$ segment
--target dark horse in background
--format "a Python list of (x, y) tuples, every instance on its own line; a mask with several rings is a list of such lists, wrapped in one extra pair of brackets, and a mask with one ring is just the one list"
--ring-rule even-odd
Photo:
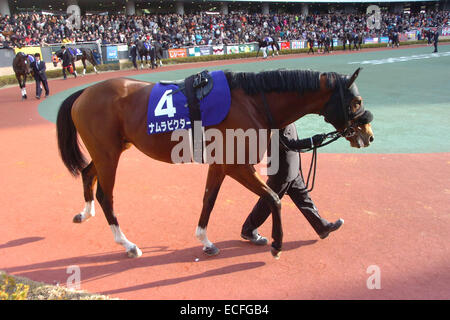
[(31, 69), (30, 64), (29, 55), (22, 52), (18, 52), (14, 58), (13, 61), (12, 66), (17, 80), (21, 89), (22, 99), (22, 100), (27, 99), (26, 86), (27, 75), (31, 74)]
[(353, 45), (354, 43), (353, 49), (356, 50), (361, 50), (362, 45), (363, 41), (363, 34), (360, 32), (358, 32), (354, 34), (353, 39)]
[(391, 48), (394, 48), (394, 44), (397, 47), (399, 47), (399, 33), (395, 31), (390, 31), (388, 36), (389, 38), (388, 46), (391, 45)]
[[(272, 38), (271, 37), (272, 41), (270, 41), (266, 40), (267, 36), (266, 38), (259, 38), (255, 41), (258, 43), (258, 50), (256, 56), (257, 58), (261, 48), (264, 50), (268, 50), (269, 45), (272, 49), (272, 56), (277, 55), (279, 55), (280, 47), (279, 43), (274, 39)], [(266, 58), (268, 54), (269, 53), (265, 51), (264, 58)]]
[[(73, 54), (72, 55), (73, 59), (72, 60), (72, 64), (75, 68), (75, 62), (81, 60), (83, 65), (83, 75), (85, 75), (87, 66), (86, 64), (86, 60), (90, 62), (93, 66), (95, 71), (98, 75), (98, 71), (96, 67), (98, 65), (97, 61), (94, 56), (93, 50), (89, 48), (79, 48), (79, 50), (80, 54), (77, 54), (77, 49), (68, 47), (67, 50), (72, 50)], [(57, 50), (54, 54), (52, 58), (53, 65), (56, 67), (58, 63), (58, 59), (60, 61), (62, 60), (63, 52), (62, 50)]]
[[(129, 257), (136, 257), (142, 254), (141, 250), (126, 238), (119, 226), (113, 206), (113, 191), (119, 158), (124, 151), (133, 145), (150, 158), (173, 164), (172, 152), (179, 142), (172, 140), (172, 132), (148, 135), (147, 129), (148, 98), (156, 83), (116, 77), (75, 92), (63, 101), (57, 115), (57, 131), (59, 152), (64, 163), (73, 176), (82, 175), (84, 191), (85, 209), (72, 220), (80, 224), (94, 215), (94, 186), (97, 181), (96, 197), (103, 210), (116, 242), (124, 246)], [(225, 133), (226, 129), (263, 132), (256, 143), (259, 163), (267, 150), (272, 129), (280, 129), (308, 114), (317, 114), (322, 116), (337, 129), (336, 133), (346, 138), (352, 147), (367, 147), (374, 140), (370, 122), (362, 120), (369, 111), (364, 111), (363, 102), (355, 83), (360, 68), (351, 77), (332, 72), (328, 73), (306, 70), (279, 70), (256, 73), (246, 72), (237, 73), (225, 72), (231, 95), (231, 106), (228, 114), (220, 124), (206, 127), (222, 134), (224, 147), (231, 143)], [(282, 248), (281, 203), (279, 197), (263, 180), (250, 161), (249, 144), (245, 143), (242, 151), (245, 155), (245, 163), (237, 164), (237, 154), (229, 155), (234, 161), (213, 162), (209, 164), (202, 209), (195, 235), (203, 245), (203, 252), (208, 255), (218, 254), (219, 250), (208, 240), (206, 231), (211, 212), (224, 178), (229, 176), (266, 201), (272, 212), (272, 256), (279, 258)], [(80, 151), (78, 133), (92, 160), (88, 162)], [(222, 159), (227, 159), (227, 150), (222, 146)]]
[(353, 36), (351, 32), (344, 32), (342, 35), (341, 39), (343, 43), (343, 49), (345, 52), (347, 43), (348, 45), (348, 47), (351, 52), (352, 46), (352, 42), (353, 44), (354, 40)]
[(143, 69), (143, 62), (145, 58), (146, 65), (149, 66), (149, 59), (150, 61), (150, 65), (152, 69), (159, 67), (157, 65), (162, 66), (163, 50), (161, 44), (157, 42), (153, 42), (151, 45), (141, 40), (136, 40), (136, 49), (139, 56), (139, 60), (141, 61), (141, 69)]

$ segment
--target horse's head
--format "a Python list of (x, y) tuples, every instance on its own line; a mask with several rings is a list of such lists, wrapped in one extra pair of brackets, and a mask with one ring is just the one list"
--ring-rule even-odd
[(369, 146), (372, 141), (373, 143), (374, 137), (370, 123), (373, 118), (372, 113), (363, 107), (363, 100), (359, 93), (358, 89), (355, 83), (354, 83), (361, 69), (362, 68), (358, 68), (351, 77), (344, 77), (336, 75), (333, 94), (325, 106), (322, 113), (326, 121), (332, 124), (341, 135), (347, 139), (352, 147), (360, 148)]
[(63, 51), (59, 50), (52, 54), (51, 60), (52, 58), (52, 62), (55, 68), (56, 67), (57, 67), (58, 62), (59, 62), (62, 57), (62, 52)]

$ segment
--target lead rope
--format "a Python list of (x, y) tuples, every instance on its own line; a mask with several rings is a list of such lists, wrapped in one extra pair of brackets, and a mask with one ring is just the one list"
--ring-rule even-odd
[[(331, 138), (330, 140), (317, 146), (312, 147), (301, 151), (302, 153), (306, 152), (313, 151), (312, 156), (305, 187), (301, 191), (311, 192), (313, 190), (315, 182), (317, 163), (317, 149), (327, 145), (337, 140), (342, 137), (342, 134), (337, 131), (334, 131), (326, 134), (326, 138)], [(299, 170), (301, 176), (304, 182), (303, 170), (302, 167), (301, 156), (299, 156), (300, 162)], [(311, 184), (311, 188), (309, 188), (309, 184), (311, 176), (311, 171), (313, 174)]]
[[(315, 147), (312, 154), (310, 166), (308, 173), (308, 178), (307, 176), (306, 184), (302, 191), (310, 192), (313, 190), (315, 182), (317, 163), (317, 147)], [(302, 167), (301, 156), (299, 156), (300, 170), (300, 174), (303, 181), (305, 181), (304, 179)], [(313, 172), (311, 188), (309, 188), (309, 184), (312, 170), (313, 170)]]

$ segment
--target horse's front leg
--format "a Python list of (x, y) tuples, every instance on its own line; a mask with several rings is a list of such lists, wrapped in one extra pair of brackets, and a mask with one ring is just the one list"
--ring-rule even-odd
[(272, 236), (273, 240), (272, 244), (271, 253), (275, 259), (279, 259), (281, 254), (283, 233), (282, 231), (281, 216), (281, 202), (278, 196), (261, 178), (252, 165), (227, 165), (225, 173), (240, 183), (248, 189), (264, 199), (270, 208), (272, 213)]
[(27, 99), (26, 84), (26, 74), (22, 75), (24, 76), (16, 76), (17, 79), (19, 83), (19, 85), (21, 89), (22, 100)]
[(211, 242), (208, 240), (206, 231), (211, 212), (213, 208), (219, 191), (225, 175), (223, 171), (223, 166), (215, 164), (211, 164), (209, 167), (203, 200), (203, 205), (201, 214), (198, 225), (196, 231), (196, 236), (199, 241), (203, 244), (203, 251), (206, 255), (211, 256), (219, 254), (219, 249)]

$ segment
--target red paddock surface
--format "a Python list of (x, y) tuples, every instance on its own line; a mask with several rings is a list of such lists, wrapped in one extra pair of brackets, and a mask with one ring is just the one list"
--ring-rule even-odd
[[(84, 208), (81, 179), (72, 179), (58, 156), (55, 125), (40, 117), (37, 111), (38, 102), (33, 96), (34, 84), (28, 86), (30, 99), (21, 103), (19, 89), (15, 87), (0, 90), (0, 139), (1, 143), (0, 172), (2, 179), (0, 219), (0, 269), (46, 283), (66, 285), (69, 266), (81, 267), (81, 289), (126, 299), (450, 299), (450, 238), (449, 183), (450, 154), (319, 154), (319, 170), (312, 196), (323, 217), (331, 221), (341, 218), (345, 219), (344, 227), (321, 241), (289, 198), (282, 200), (282, 218), (284, 230), (284, 250), (279, 261), (272, 259), (269, 246), (255, 247), (240, 239), (241, 225), (258, 198), (229, 177), (225, 180), (209, 223), (208, 236), (221, 251), (217, 257), (206, 257), (194, 235), (201, 208), (207, 165), (169, 165), (152, 160), (133, 148), (124, 153), (119, 164), (115, 190), (115, 205), (120, 225), (127, 238), (142, 249), (143, 255), (135, 260), (127, 258), (122, 247), (116, 244), (100, 208), (96, 202), (96, 216), (83, 224), (72, 224), (72, 217)], [(124, 71), (49, 82), (53, 93), (89, 82), (140, 73), (133, 71)], [(369, 289), (372, 277), (377, 270), (380, 276), (380, 289)], [(270, 236), (271, 218), (259, 229), (263, 235)], [(182, 68), (204, 66), (191, 64), (164, 68)]]

